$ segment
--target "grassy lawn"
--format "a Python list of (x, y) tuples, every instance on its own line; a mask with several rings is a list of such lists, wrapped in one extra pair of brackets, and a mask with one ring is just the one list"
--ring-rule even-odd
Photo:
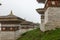
[(44, 32), (41, 32), (40, 29), (36, 29), (25, 33), (21, 35), (21, 37), (16, 40), (60, 40), (60, 29), (53, 30)]

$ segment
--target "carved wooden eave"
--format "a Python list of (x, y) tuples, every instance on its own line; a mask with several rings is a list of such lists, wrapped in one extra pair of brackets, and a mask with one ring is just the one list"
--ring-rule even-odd
[(45, 3), (46, 0), (37, 0), (38, 3)]
[(22, 25), (30, 25), (31, 23), (31, 22), (24, 20), (26, 21), (22, 21), (21, 24)]
[(49, 7), (60, 7), (60, 0), (46, 0), (45, 3), (45, 7), (43, 7), (47, 9)]
[(44, 8), (40, 8), (35, 10), (40, 14), (44, 14), (45, 10)]

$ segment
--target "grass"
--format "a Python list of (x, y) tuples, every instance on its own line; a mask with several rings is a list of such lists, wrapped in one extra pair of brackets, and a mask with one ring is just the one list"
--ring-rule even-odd
[(45, 34), (42, 38), (41, 36), (41, 40), (60, 40), (60, 29), (55, 29), (57, 30), (52, 30), (45, 33), (43, 34)]
[(21, 35), (21, 37), (16, 40), (60, 40), (60, 29), (53, 30), (44, 32), (41, 32), (40, 29), (34, 29), (34, 30), (27, 32)]

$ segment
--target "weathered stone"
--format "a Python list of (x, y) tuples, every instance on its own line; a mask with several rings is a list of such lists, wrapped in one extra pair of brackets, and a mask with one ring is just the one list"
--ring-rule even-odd
[(46, 17), (45, 18), (45, 25), (47, 25), (49, 26), (46, 26), (46, 30), (52, 30), (53, 29), (54, 30), (56, 28), (60, 28), (60, 8), (58, 7), (49, 7), (46, 11), (45, 15), (46, 13), (45, 17), (46, 15), (48, 16)]

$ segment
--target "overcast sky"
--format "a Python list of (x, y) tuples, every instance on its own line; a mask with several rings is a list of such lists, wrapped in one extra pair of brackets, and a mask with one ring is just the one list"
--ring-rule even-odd
[(8, 15), (12, 9), (13, 13), (13, 14), (26, 20), (31, 21), (37, 23), (37, 22), (40, 23), (40, 16), (36, 11), (35, 9), (43, 7), (42, 8), (44, 7), (44, 4), (38, 4), (36, 0), (0, 0), (0, 4), (1, 2), (2, 4), (0, 7), (0, 15)]

